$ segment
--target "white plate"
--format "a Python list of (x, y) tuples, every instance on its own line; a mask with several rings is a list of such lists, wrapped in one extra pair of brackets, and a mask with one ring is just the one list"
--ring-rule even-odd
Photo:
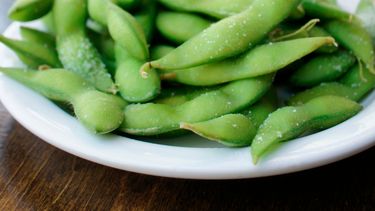
[[(101, 136), (94, 135), (81, 126), (78, 121), (61, 110), (51, 102), (16, 82), (0, 74), (0, 98), (5, 106), (18, 122), (45, 141), (67, 152), (91, 161), (116, 168), (141, 173), (168, 177), (206, 179), (226, 179), (249, 178), (283, 174), (318, 167), (348, 157), (375, 145), (375, 102), (375, 93), (371, 94), (363, 103), (366, 107), (360, 114), (337, 126), (321, 132), (283, 144), (278, 151), (262, 160), (257, 166), (252, 165), (249, 148), (232, 149), (224, 148), (194, 136), (189, 136), (177, 139), (153, 140), (152, 143), (113, 135)], [(0, 44), (0, 66), (19, 66), (20, 64), (14, 54)], [(10, 26), (5, 34), (10, 37), (19, 37), (19, 24), (15, 23)], [(349, 9), (354, 7), (354, 1), (349, 5)], [(38, 23), (31, 23), (31, 25), (39, 27)]]

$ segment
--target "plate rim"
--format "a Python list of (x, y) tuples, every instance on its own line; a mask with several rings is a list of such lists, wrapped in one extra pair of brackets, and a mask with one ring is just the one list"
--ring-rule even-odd
[[(1, 74), (0, 79), (0, 98), (4, 106), (15, 119), (28, 130), (46, 142), (66, 152), (90, 161), (103, 165), (123, 170), (157, 176), (161, 176), (174, 178), (197, 179), (238, 179), (271, 176), (290, 173), (322, 166), (351, 156), (367, 149), (375, 145), (375, 122), (371, 120), (371, 116), (375, 120), (375, 102), (364, 102), (369, 105), (360, 114), (333, 128), (305, 137), (294, 140), (283, 145), (278, 152), (267, 158), (257, 166), (252, 165), (248, 147), (236, 149), (222, 148), (190, 148), (147, 143), (124, 137), (112, 135), (104, 138), (106, 143), (92, 143), (97, 144), (105, 149), (107, 144), (115, 146), (125, 146), (133, 148), (152, 147), (152, 153), (159, 152), (168, 152), (177, 155), (181, 153), (186, 159), (189, 154), (199, 156), (188, 163), (192, 165), (200, 161), (200, 165), (195, 166), (181, 167), (177, 161), (171, 161), (165, 163), (151, 164), (154, 159), (159, 162), (167, 161), (169, 157), (154, 154), (141, 161), (126, 160), (122, 162), (115, 159), (106, 159), (106, 155), (98, 154), (92, 154), (93, 151), (71, 148), (77, 145), (68, 145), (53, 135), (63, 133), (65, 129), (55, 125), (57, 122), (48, 122), (39, 115), (26, 104), (17, 104), (27, 95), (37, 104), (46, 103), (47, 110), (55, 111), (59, 117), (64, 116), (62, 120), (73, 124), (67, 127), (69, 131), (80, 130), (80, 136), (64, 136), (74, 138), (79, 142), (82, 137), (96, 138), (80, 125), (78, 121), (64, 113), (56, 106), (39, 95)], [(360, 123), (362, 119), (367, 119), (368, 124), (359, 124), (357, 129), (360, 133), (353, 133), (349, 137), (353, 138), (354, 134), (358, 135), (355, 146), (350, 138), (341, 138), (345, 141), (340, 146), (323, 150), (313, 151), (308, 155), (311, 159), (296, 160), (299, 151), (295, 149), (296, 145), (302, 146), (312, 139), (319, 139), (334, 131), (344, 130), (354, 123)], [(205, 153), (209, 154), (208, 159), (212, 159), (216, 156), (225, 156), (229, 159), (238, 159), (231, 162), (224, 159), (217, 159), (225, 163), (208, 162), (201, 156)], [(11, 34), (21, 25), (18, 23), (12, 23), (4, 34)], [(6, 54), (10, 57), (14, 57), (0, 45), (0, 56)], [(296, 153), (286, 156), (282, 154), (291, 149)], [(36, 127), (41, 125), (48, 126), (44, 130)], [(26, 25), (41, 26), (37, 23), (33, 22)], [(375, 99), (375, 91), (368, 98)], [(232, 162), (247, 162), (239, 165)], [(201, 166), (201, 164), (212, 164), (212, 166)], [(280, 155), (284, 163), (279, 161)], [(11, 92), (7, 90), (13, 88)]]

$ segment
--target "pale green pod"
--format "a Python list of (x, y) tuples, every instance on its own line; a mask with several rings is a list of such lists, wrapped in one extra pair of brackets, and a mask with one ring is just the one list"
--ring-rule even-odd
[(305, 38), (261, 45), (238, 58), (231, 59), (187, 69), (181, 69), (165, 75), (162, 78), (176, 81), (180, 83), (197, 86), (205, 86), (218, 84), (240, 79), (259, 76), (275, 72), (297, 60), (309, 54), (324, 45), (334, 43), (334, 39), (330, 37), (317, 37), (315, 38)]
[(311, 132), (315, 130), (322, 130), (338, 124), (348, 119), (358, 113), (362, 108), (362, 106), (355, 102), (345, 98), (336, 96), (323, 96), (321, 97), (315, 98), (303, 105), (298, 107), (284, 107), (270, 114), (270, 115), (261, 126), (256, 135), (251, 146), (251, 153), (255, 164), (272, 148), (279, 143), (295, 138), (306, 132)]
[(141, 71), (146, 78), (148, 73), (152, 68), (156, 68), (162, 71), (174, 70), (183, 68), (187, 68), (209, 63), (240, 54), (253, 47), (257, 44), (278, 24), (286, 18), (292, 10), (296, 8), (300, 0), (255, 0), (253, 4), (241, 13), (221, 20), (186, 42), (164, 57), (158, 60), (147, 63), (142, 67)]
[(212, 24), (212, 22), (194, 14), (177, 12), (162, 12), (157, 15), (156, 24), (157, 28), (161, 34), (169, 40), (170, 40), (177, 44), (180, 44), (185, 42), (201, 32)]
[(53, 69), (42, 71), (36, 71), (11, 68), (0, 68), (0, 72), (1, 72), (25, 85), (52, 100), (71, 103), (75, 114), (80, 121), (89, 129), (94, 132), (101, 134), (108, 133), (118, 128), (124, 118), (124, 109), (127, 103), (117, 96), (98, 91), (83, 79), (74, 73), (61, 69)]

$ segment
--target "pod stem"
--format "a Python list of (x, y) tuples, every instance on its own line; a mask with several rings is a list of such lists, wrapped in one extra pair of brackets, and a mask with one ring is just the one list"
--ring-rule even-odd
[(299, 34), (303, 32), (307, 32), (311, 30), (319, 21), (320, 23), (320, 19), (312, 19), (299, 29), (296, 31), (292, 33), (284, 35), (285, 36), (278, 37), (273, 39), (273, 41), (278, 42), (276, 41), (281, 41), (287, 39), (288, 39)]
[(193, 131), (194, 129), (191, 124), (182, 122), (180, 124), (180, 129), (184, 129), (188, 130)]
[(176, 79), (177, 75), (176, 73), (168, 73), (164, 74), (161, 74), (160, 76), (161, 80), (172, 80)]
[(140, 69), (140, 73), (143, 78), (148, 78), (149, 74), (150, 70), (151, 72), (152, 66), (152, 62), (148, 62), (144, 64)]

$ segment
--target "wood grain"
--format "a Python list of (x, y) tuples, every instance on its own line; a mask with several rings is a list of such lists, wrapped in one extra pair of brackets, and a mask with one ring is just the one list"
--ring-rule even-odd
[(66, 153), (53, 147), (32, 135), (16, 122), (7, 135), (2, 134), (0, 141), (0, 210), (231, 210), (235, 209), (248, 210), (369, 210), (375, 210), (375, 148), (344, 161), (324, 167), (295, 174), (268, 178), (228, 181), (202, 181), (171, 179), (142, 175), (109, 168), (89, 162)]

